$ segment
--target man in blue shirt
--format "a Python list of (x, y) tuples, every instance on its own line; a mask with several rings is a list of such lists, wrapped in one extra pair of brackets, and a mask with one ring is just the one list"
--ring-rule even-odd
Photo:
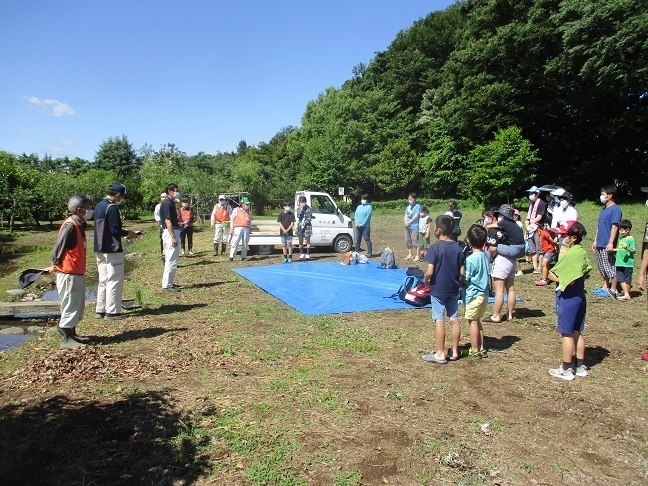
[(114, 183), (109, 187), (105, 198), (96, 205), (94, 215), (94, 250), (97, 256), (98, 280), (96, 307), (96, 314), (97, 318), (114, 319), (119, 319), (123, 317), (122, 306), (124, 279), (124, 254), (121, 239), (123, 237), (134, 238), (138, 236), (136, 232), (122, 229), (121, 215), (118, 206), (128, 197), (125, 186), (120, 183)]
[(372, 207), (369, 203), (369, 198), (367, 194), (363, 194), (361, 197), (361, 205), (356, 208), (354, 218), (356, 231), (355, 232), (356, 239), (355, 240), (355, 251), (360, 252), (361, 238), (364, 237), (367, 245), (367, 258), (372, 258), (372, 243), (370, 237), (370, 222), (372, 214)]
[(617, 285), (614, 248), (616, 244), (618, 233), (618, 225), (623, 217), (621, 208), (616, 204), (615, 200), (617, 193), (617, 187), (613, 185), (601, 187), (600, 201), (605, 205), (599, 214), (597, 230), (592, 247), (596, 257), (599, 271), (603, 279), (603, 284), (601, 288), (592, 291), (593, 294), (603, 297), (616, 296)]

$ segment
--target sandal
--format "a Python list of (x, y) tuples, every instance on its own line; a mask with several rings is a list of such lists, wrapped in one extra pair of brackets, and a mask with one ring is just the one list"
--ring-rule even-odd
[(459, 359), (459, 356), (454, 356), (451, 349), (447, 349), (449, 350), (446, 353), (446, 360), (449, 361), (455, 361)]
[(427, 362), (430, 362), (438, 364), (446, 364), (448, 360), (444, 359), (440, 359), (436, 357), (435, 353), (431, 353), (424, 355), (420, 358)]
[(493, 320), (491, 316), (490, 316), (483, 319), (483, 322), (494, 323), (502, 323), (502, 320)]

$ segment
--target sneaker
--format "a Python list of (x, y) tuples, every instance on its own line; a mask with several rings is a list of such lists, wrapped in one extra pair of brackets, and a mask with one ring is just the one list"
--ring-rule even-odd
[(231, 258), (230, 256), (229, 261), (232, 262), (233, 260), (232, 256)]
[(541, 269), (534, 269), (532, 273), (535, 274), (540, 274), (542, 273)]
[(572, 368), (563, 369), (562, 365), (555, 369), (549, 369), (549, 375), (566, 380), (571, 381), (575, 379), (575, 376)]
[(305, 254), (301, 253), (299, 259), (302, 260), (305, 258)]
[(404, 260), (411, 260), (412, 258), (412, 256), (410, 255), (406, 255), (408, 256), (404, 257)]
[[(606, 295), (612, 297), (616, 299), (619, 295), (618, 292), (615, 291), (611, 289), (605, 289)], [(603, 295), (602, 293), (601, 295)]]
[(105, 315), (105, 313), (103, 312), (99, 312), (95, 313), (95, 318), (98, 319), (104, 319)]
[(127, 317), (127, 315), (123, 313), (118, 313), (114, 314), (106, 313), (104, 319), (107, 320), (117, 320), (122, 319)]
[(174, 287), (165, 287), (167, 288), (162, 288), (162, 291), (169, 292), (171, 292), (176, 293), (180, 291), (178, 288)]
[(306, 260), (310, 260), (311, 256), (310, 258), (310, 254), (306, 254), (305, 258)]
[(292, 257), (291, 257), (287, 259), (287, 263), (291, 263), (293, 262)]
[(184, 256), (185, 255), (185, 251), (183, 250), (180, 251), (180, 256)]
[(515, 274), (515, 276), (523, 276), (524, 274), (521, 270), (519, 272), (518, 270)]
[(282, 261), (283, 264), (284, 262), (284, 264), (288, 262), (288, 258), (286, 257), (284, 257)]
[(414, 257), (413, 260), (415, 262), (421, 261), (420, 260), (418, 255)]
[(547, 285), (547, 282), (545, 280), (541, 279), (536, 281), (535, 280), (535, 284), (542, 287)]
[(189, 256), (193, 256), (195, 254), (191, 251), (189, 251)]
[(479, 351), (479, 355), (480, 354), (482, 358), (488, 358), (488, 353), (486, 349), (483, 349)]
[(468, 357), (478, 359), (482, 359), (482, 352), (480, 351), (473, 352), (472, 348), (469, 348), (468, 353)]
[(575, 375), (579, 377), (587, 377), (588, 375), (587, 367), (584, 365), (582, 365), (576, 368), (576, 370)]

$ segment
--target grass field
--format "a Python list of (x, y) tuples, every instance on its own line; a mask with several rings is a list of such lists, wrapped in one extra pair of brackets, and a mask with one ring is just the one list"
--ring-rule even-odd
[[(560, 337), (555, 331), (553, 289), (534, 286), (535, 275), (527, 274), (515, 281), (521, 300), (513, 322), (485, 325), (487, 360), (464, 359), (441, 366), (423, 362), (420, 355), (434, 348), (434, 327), (427, 309), (305, 317), (231, 272), (232, 266), (280, 264), (280, 253), (239, 262), (211, 256), (211, 230), (196, 232), (193, 257), (182, 258), (177, 276), (183, 292), (169, 296), (159, 290), (162, 271), (154, 222), (139, 225), (146, 234), (129, 248), (136, 265), (127, 278), (125, 297), (145, 303), (126, 320), (106, 323), (95, 319), (91, 304), (78, 330), (94, 337), (94, 345), (75, 351), (59, 350), (54, 331), (0, 356), (0, 469), (5, 484), (311, 484), (318, 485), (409, 484), (640, 484), (648, 477), (647, 364), (640, 356), (648, 346), (646, 297), (636, 290), (628, 303), (588, 295), (587, 355), (590, 376), (569, 383), (549, 377), (547, 370), (560, 364)], [(400, 213), (375, 214), (372, 224), (374, 252), (388, 246), (397, 249), (397, 264), (406, 266)], [(48, 252), (14, 259), (16, 270), (0, 280), (0, 291), (14, 287), (20, 268), (44, 266)], [(624, 206), (624, 213), (635, 225), (634, 235), (639, 241), (647, 214), (644, 205)], [(598, 207), (584, 203), (577, 207), (589, 234), (584, 246), (591, 246)], [(12, 244), (53, 244), (56, 232), (23, 233)], [(466, 209), (462, 228), (479, 217), (478, 211)], [(341, 260), (334, 252), (315, 252), (317, 260)], [(596, 270), (586, 284), (589, 290), (601, 285)], [(493, 434), (487, 437), (480, 427), (489, 423)], [(469, 342), (464, 324), (461, 344)], [(446, 208), (430, 208), (434, 216)]]

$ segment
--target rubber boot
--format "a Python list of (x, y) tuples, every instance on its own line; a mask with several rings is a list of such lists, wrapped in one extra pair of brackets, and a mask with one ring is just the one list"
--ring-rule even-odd
[(212, 256), (217, 256), (218, 254), (218, 243), (214, 243), (213, 246), (213, 252)]
[(76, 331), (76, 327), (75, 327), (71, 329), (72, 333), (72, 338), (76, 341), (83, 344), (87, 344), (90, 340), (90, 338), (85, 336), (79, 336)]
[(77, 348), (85, 345), (73, 339), (72, 334), (72, 329), (67, 328), (63, 328), (57, 327), (58, 334), (61, 338), (60, 343), (60, 348)]
[(223, 243), (221, 245), (221, 254), (226, 254), (226, 245), (227, 244)]

